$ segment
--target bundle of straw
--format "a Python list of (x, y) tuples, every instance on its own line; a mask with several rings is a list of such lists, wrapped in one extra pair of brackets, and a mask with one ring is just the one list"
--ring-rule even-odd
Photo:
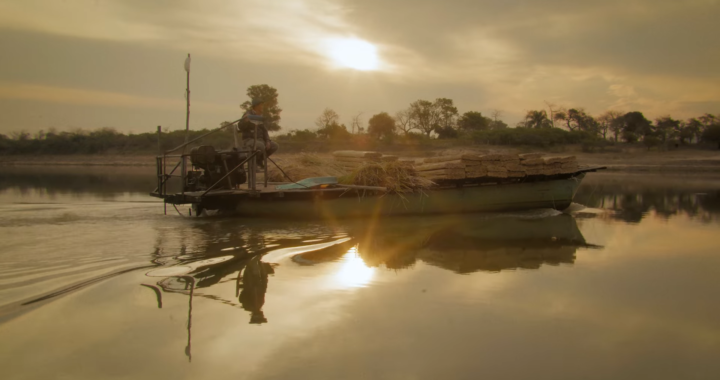
[(411, 167), (397, 162), (388, 162), (383, 164), (377, 163), (372, 163), (366, 164), (356, 169), (349, 174), (339, 179), (339, 183), (364, 186), (375, 186), (384, 187), (393, 192), (400, 193), (426, 189), (434, 185), (431, 180), (418, 175), (417, 171)]

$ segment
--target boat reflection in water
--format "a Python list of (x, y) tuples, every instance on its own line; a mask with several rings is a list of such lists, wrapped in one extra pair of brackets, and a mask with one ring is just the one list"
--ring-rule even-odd
[[(224, 239), (204, 240), (204, 251), (194, 255), (179, 255), (173, 264), (147, 272), (148, 277), (163, 277), (156, 285), (142, 284), (156, 291), (158, 307), (162, 307), (162, 292), (181, 293), (189, 296), (187, 356), (191, 358), (192, 297), (202, 297), (244, 310), (249, 313), (249, 323), (260, 325), (271, 321), (263, 310), (270, 277), (278, 272), (282, 276), (282, 267), (295, 266), (294, 272), (306, 269), (311, 280), (330, 285), (330, 289), (348, 289), (371, 285), (374, 276), (381, 270), (410, 270), (419, 262), (461, 274), (483, 271), (491, 272), (520, 269), (538, 269), (545, 265), (574, 264), (577, 249), (597, 247), (586, 242), (579, 229), (575, 218), (566, 214), (550, 216), (530, 214), (512, 215), (508, 214), (429, 218), (391, 218), (371, 223), (365, 220), (343, 221), (341, 225), (305, 226), (272, 224), (265, 228), (254, 224), (251, 228), (226, 233)], [(214, 287), (230, 281), (235, 281), (235, 300), (224, 299), (220, 291), (213, 295)], [(201, 233), (194, 236), (218, 236), (224, 222), (220, 220), (220, 226), (211, 223), (195, 226)], [(330, 272), (318, 269), (331, 263)]]
[[(565, 213), (556, 216), (536, 218), (494, 217), (485, 216), (452, 218), (428, 218), (412, 220), (396, 218), (372, 225), (358, 225), (349, 229), (356, 245), (354, 250), (366, 266), (372, 268), (382, 266), (389, 269), (401, 269), (410, 268), (419, 260), (425, 263), (461, 274), (483, 271), (495, 272), (512, 269), (537, 269), (544, 265), (574, 264), (576, 250), (581, 247), (590, 248), (598, 247), (587, 243), (578, 228), (575, 218)], [(337, 260), (341, 257), (324, 251), (315, 251), (297, 255), (292, 259), (298, 263), (318, 263)]]

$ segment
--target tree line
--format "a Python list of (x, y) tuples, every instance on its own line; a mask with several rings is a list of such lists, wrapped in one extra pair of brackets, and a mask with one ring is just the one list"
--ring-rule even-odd
[(360, 114), (353, 116), (350, 131), (346, 125), (339, 122), (340, 116), (332, 109), (326, 108), (315, 121), (317, 129), (294, 130), (280, 137), (285, 139), (303, 141), (318, 139), (348, 139), (357, 134), (367, 134), (379, 140), (392, 141), (396, 136), (446, 139), (469, 138), (479, 142), (510, 145), (550, 145), (581, 142), (599, 144), (623, 141), (631, 144), (640, 142), (649, 147), (670, 143), (683, 144), (707, 142), (720, 144), (720, 117), (708, 113), (685, 120), (674, 119), (670, 116), (662, 116), (650, 122), (640, 111), (624, 112), (610, 110), (594, 117), (581, 108), (562, 108), (548, 103), (549, 113), (545, 110), (529, 110), (515, 128), (510, 128), (500, 118), (502, 111), (494, 110), (489, 118), (478, 111), (470, 111), (460, 114), (452, 99), (438, 98), (433, 101), (419, 99), (391, 116), (387, 111), (370, 116), (366, 130), (362, 125)]
[(582, 131), (596, 137), (616, 142), (623, 141), (630, 143), (642, 142), (649, 146), (663, 144), (671, 140), (681, 144), (706, 141), (711, 142), (720, 142), (718, 131), (720, 123), (720, 118), (710, 113), (684, 120), (675, 119), (668, 115), (657, 118), (653, 121), (648, 120), (641, 112), (635, 111), (624, 113), (612, 110), (607, 111), (595, 117), (587, 113), (582, 108), (558, 109), (549, 104), (550, 115), (544, 110), (534, 110), (528, 111), (524, 119), (517, 126), (522, 127), (539, 129), (556, 127), (556, 123), (564, 127), (569, 131)]
[[(502, 110), (494, 110), (487, 116), (478, 111), (468, 111), (461, 114), (451, 98), (438, 98), (433, 101), (420, 99), (393, 114), (382, 112), (370, 116), (365, 127), (361, 112), (352, 116), (348, 127), (340, 121), (340, 115), (328, 107), (316, 118), (314, 129), (295, 129), (274, 138), (302, 144), (312, 141), (330, 140), (351, 142), (359, 138), (388, 143), (398, 140), (458, 139), (488, 144), (546, 146), (569, 144), (599, 145), (623, 141), (629, 143), (641, 142), (649, 148), (664, 144), (716, 143), (720, 149), (720, 117), (708, 113), (684, 121), (665, 116), (650, 121), (639, 111), (626, 112), (608, 111), (594, 117), (581, 108), (564, 108), (547, 103), (548, 110), (528, 110), (524, 118), (512, 129), (502, 119)], [(39, 132), (32, 136), (25, 132), (16, 132), (9, 135), (0, 134), (0, 154), (88, 154), (112, 152), (152, 152), (169, 149), (184, 143), (185, 131), (162, 132), (159, 148), (157, 133), (123, 134), (112, 128), (102, 128), (92, 131), (59, 132), (54, 129)], [(281, 110), (278, 104), (278, 90), (266, 84), (249, 86), (247, 92), (248, 99), (265, 99), (264, 113), (269, 131), (280, 131)], [(229, 130), (223, 130), (204, 139), (203, 143), (224, 149), (232, 146), (233, 138)], [(190, 139), (205, 134), (205, 130), (190, 131)], [(240, 105), (247, 111), (251, 104), (249, 100)]]

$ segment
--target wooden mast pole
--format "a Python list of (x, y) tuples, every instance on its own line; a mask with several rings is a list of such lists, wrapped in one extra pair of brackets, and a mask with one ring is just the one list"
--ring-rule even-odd
[[(185, 144), (187, 144), (189, 140), (189, 127), (190, 105), (190, 69), (191, 57), (189, 52), (185, 62), (184, 66), (186, 73), (186, 127)], [(186, 152), (186, 147), (183, 147), (182, 158), (181, 156), (182, 164), (182, 194), (184, 194), (185, 186), (186, 182), (187, 166), (185, 154)]]

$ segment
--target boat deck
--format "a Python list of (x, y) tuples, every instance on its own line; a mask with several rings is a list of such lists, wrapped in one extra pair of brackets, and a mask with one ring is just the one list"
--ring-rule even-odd
[[(329, 186), (325, 188), (276, 189), (278, 185), (288, 184), (293, 182), (285, 182), (281, 183), (269, 183), (267, 187), (261, 185), (255, 190), (250, 189), (247, 184), (240, 185), (237, 189), (229, 189), (213, 190), (208, 192), (200, 191), (162, 195), (157, 193), (149, 194), (159, 198), (164, 198), (167, 203), (178, 204), (198, 203), (212, 200), (219, 201), (235, 199), (264, 198), (307, 197), (311, 195), (326, 195), (338, 197), (347, 193), (364, 195), (375, 193), (371, 190)], [(561, 174), (549, 176), (540, 175), (521, 178), (497, 179), (490, 178), (450, 180), (438, 181), (437, 190), (448, 188), (501, 185), (506, 184), (536, 182), (557, 180), (575, 177), (581, 174), (605, 169), (607, 167), (587, 167), (572, 173)]]

